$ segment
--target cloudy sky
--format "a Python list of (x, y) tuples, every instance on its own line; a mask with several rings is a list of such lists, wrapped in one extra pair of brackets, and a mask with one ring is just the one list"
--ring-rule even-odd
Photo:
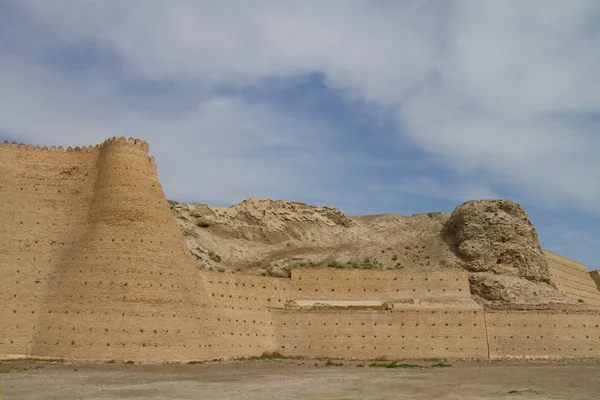
[(228, 206), (251, 196), (295, 200), (338, 207), (347, 214), (449, 212), (464, 200), (486, 198), (511, 198), (525, 207), (537, 228), (544, 247), (586, 263), (590, 269), (600, 268), (600, 4), (597, 0), (414, 1), (302, 0), (245, 1), (223, 0), (0, 0), (0, 139), (44, 145), (80, 145), (98, 143), (111, 136), (137, 137), (149, 141), (168, 198)]

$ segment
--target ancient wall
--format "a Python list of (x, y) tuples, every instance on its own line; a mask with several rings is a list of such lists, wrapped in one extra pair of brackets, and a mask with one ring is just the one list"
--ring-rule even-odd
[(293, 269), (292, 274), (292, 289), (295, 293), (295, 299), (304, 300), (324, 299), (335, 300), (374, 300), (378, 299), (389, 300), (413, 298), (418, 298), (422, 299), (433, 298), (441, 300), (448, 299), (471, 299), (467, 271), (451, 269), (440, 271), (434, 271), (423, 273), (387, 270), (368, 270), (346, 269), (342, 270), (327, 268), (316, 271), (312, 269)]
[(550, 251), (544, 250), (544, 254), (547, 258), (550, 270), (551, 280), (556, 286), (559, 292), (569, 297), (594, 307), (600, 307), (600, 293), (594, 281), (590, 275), (586, 267), (582, 264), (561, 256)]
[[(71, 149), (43, 149), (5, 143), (0, 151), (0, 356), (56, 357), (73, 359), (196, 360), (224, 357), (260, 356), (264, 351), (277, 351), (285, 355), (355, 358), (461, 357), (538, 356), (590, 356), (599, 352), (599, 312), (488, 312), (471, 300), (467, 271), (450, 269), (420, 273), (401, 270), (296, 269), (288, 279), (199, 271), (192, 260), (174, 217), (170, 212), (145, 142), (114, 137), (99, 146)], [(557, 285), (591, 306), (596, 301), (580, 265), (549, 253)]]
[(138, 359), (187, 358), (190, 346), (203, 342), (203, 317), (197, 310), (202, 298), (191, 289), (200, 279), (172, 215), (168, 211), (165, 198), (156, 176), (156, 166), (148, 154), (146, 142), (114, 138), (99, 146), (65, 152), (61, 149), (38, 149), (5, 144), (0, 151), (0, 200), (3, 205), (1, 211), (0, 251), (2, 310), (0, 341), (0, 353), (73, 358), (134, 358)]
[(600, 313), (594, 311), (572, 312), (558, 311), (522, 312), (510, 311), (508, 312), (486, 312), (486, 323), (491, 357), (552, 357), (556, 358), (565, 357), (600, 357)]
[(600, 292), (600, 270), (593, 270), (595, 271), (590, 271), (590, 275), (593, 280), (594, 281), (599, 292)]

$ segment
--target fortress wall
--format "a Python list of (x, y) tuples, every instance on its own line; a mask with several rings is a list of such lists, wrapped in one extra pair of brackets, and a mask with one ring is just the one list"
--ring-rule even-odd
[(42, 148), (4, 142), (0, 147), (0, 241), (0, 305), (0, 354), (27, 354), (32, 345), (32, 337), (40, 311), (40, 305), (47, 292), (47, 284), (51, 277), (51, 269), (47, 267), (56, 263), (62, 258), (64, 251), (75, 243), (79, 234), (86, 228), (85, 219), (87, 207), (93, 195), (93, 185), (96, 175), (94, 160), (98, 153), (96, 147), (71, 150)]
[(590, 271), (590, 275), (593, 280), (594, 281), (599, 292), (600, 292), (600, 270), (596, 270), (594, 271)]
[[(12, 279), (2, 279), (3, 293), (13, 294), (9, 309), (17, 311), (11, 317), (3, 306), (3, 321), (8, 321), (1, 336), (0, 353), (92, 359), (128, 358), (153, 360), (188, 359), (193, 346), (197, 358), (204, 354), (203, 294), (189, 289), (202, 285), (174, 218), (169, 212), (166, 200), (156, 176), (156, 164), (147, 156), (148, 147), (144, 142), (114, 138), (90, 151), (65, 153), (45, 152), (27, 157), (27, 151), (3, 147), (2, 160), (3, 169), (14, 169), (3, 175), (1, 197), (13, 202), (1, 212), (10, 215), (22, 205), (12, 200), (27, 198), (20, 193), (10, 193), (31, 179), (43, 180), (45, 192), (30, 190), (31, 204), (24, 204), (23, 215), (41, 204), (40, 215), (54, 215), (54, 219), (32, 219), (22, 224), (48, 240), (47, 247), (20, 248), (2, 253), (0, 266), (8, 265)], [(20, 221), (16, 218), (3, 225), (2, 248), (14, 249), (20, 237), (9, 233), (19, 229)], [(15, 276), (23, 274), (27, 277), (41, 273), (45, 277), (31, 287), (40, 288), (32, 293), (26, 286), (16, 287)], [(38, 253), (47, 255), (35, 269), (25, 255)], [(72, 177), (72, 182), (64, 177), (64, 171)], [(40, 170), (38, 176), (29, 172)]]
[(290, 287), (290, 280), (238, 274), (199, 271), (203, 282), (202, 290), (206, 293), (208, 299), (207, 308), (212, 311), (207, 317), (211, 329), (206, 332), (211, 351), (211, 357), (237, 357), (260, 356), (263, 352), (273, 350), (276, 346), (276, 341), (271, 313), (273, 307), (282, 307), (292, 294)]
[(472, 357), (479, 358), (487, 358), (488, 352), (483, 310), (473, 303), (472, 307), (451, 308), (443, 305), (424, 307), (397, 306), (388, 311), (338, 309), (280, 310), (274, 311), (280, 346), (278, 351), (287, 356), (333, 357), (341, 358), (368, 359), (383, 357), (390, 359), (443, 357), (452, 358)]
[(405, 271), (337, 269), (326, 268), (324, 269), (293, 269), (292, 274), (292, 288), (295, 293), (294, 299), (311, 300), (325, 299), (332, 300), (389, 300), (413, 298), (458, 299), (471, 299), (470, 290), (467, 271), (456, 269), (423, 273)]
[[(293, 270), (291, 279), (284, 279), (197, 271), (174, 217), (170, 212), (145, 142), (114, 137), (99, 146), (71, 149), (45, 149), (5, 144), (0, 147), (0, 246), (0, 354), (86, 359), (179, 360), (183, 361), (228, 357), (260, 356), (263, 352), (276, 350), (285, 355), (356, 358), (463, 357), (487, 357), (486, 325), (492, 356), (597, 356), (600, 340), (598, 313), (485, 312), (471, 300), (467, 271), (455, 270), (421, 273), (402, 271), (311, 269)], [(583, 266), (547, 252), (556, 285), (592, 305), (595, 299), (588, 286), (592, 280)], [(393, 309), (341, 306), (294, 309), (284, 307), (288, 300), (344, 301), (393, 301)]]
[(86, 219), (87, 229), (55, 268), (53, 279), (43, 305), (42, 313), (31, 354), (40, 355), (99, 359), (122, 358), (126, 355), (146, 360), (187, 359), (192, 345), (195, 351), (201, 351), (198, 345), (203, 343), (202, 312), (199, 308), (199, 295), (191, 291), (192, 284), (198, 280), (197, 272), (186, 248), (173, 216), (169, 213), (165, 197), (156, 177), (155, 167), (147, 155), (147, 146), (142, 142), (125, 143), (123, 139), (111, 139), (102, 146), (96, 162), (98, 173), (94, 185), (94, 193)]
[(486, 316), (490, 353), (491, 358), (498, 357), (596, 357), (600, 356), (600, 312), (593, 311), (581, 312), (548, 311), (544, 312), (525, 312), (510, 311), (506, 312), (486, 312)]
[(590, 275), (586, 267), (582, 264), (561, 256), (550, 251), (544, 250), (544, 253), (548, 261), (550, 272), (551, 280), (556, 286), (559, 292), (570, 298), (577, 300), (582, 300), (584, 304), (596, 307), (600, 307), (600, 293), (594, 281)]

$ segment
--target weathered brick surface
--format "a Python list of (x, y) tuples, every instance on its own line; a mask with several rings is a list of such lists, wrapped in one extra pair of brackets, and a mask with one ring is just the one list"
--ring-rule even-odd
[(551, 280), (556, 286), (559, 292), (569, 297), (582, 302), (587, 305), (595, 307), (600, 307), (600, 292), (588, 270), (584, 265), (544, 249), (544, 253), (548, 261), (549, 265)]
[[(450, 270), (420, 273), (400, 271), (313, 269), (294, 270), (291, 279), (283, 279), (199, 271), (192, 260), (157, 179), (156, 167), (145, 142), (114, 137), (99, 146), (71, 149), (43, 149), (5, 143), (0, 151), (0, 357), (15, 355), (81, 359), (194, 360), (227, 357), (260, 356), (265, 350), (290, 355), (357, 358), (456, 357), (487, 357), (490, 350), (492, 355), (585, 356), (596, 354), (600, 346), (599, 313), (487, 313), (471, 300), (466, 270)], [(294, 309), (284, 307), (289, 300), (320, 301), (368, 301), (393, 302), (392, 309), (338, 307)]]
[(600, 357), (600, 313), (593, 311), (582, 312), (578, 313), (557, 311), (523, 312), (509, 311), (511, 312), (486, 312), (486, 323), (491, 357), (552, 357), (556, 358), (567, 357)]

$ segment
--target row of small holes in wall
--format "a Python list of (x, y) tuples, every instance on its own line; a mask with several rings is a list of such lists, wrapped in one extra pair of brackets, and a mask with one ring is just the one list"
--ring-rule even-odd
[[(550, 312), (537, 312), (531, 311), (517, 312), (509, 310), (504, 311), (494, 310), (489, 312), (486, 312), (486, 314), (491, 315), (501, 315), (506, 314), (520, 316), (528, 316), (534, 315), (538, 316), (557, 315), (586, 315), (589, 313), (573, 313), (572, 311), (564, 310), (554, 310)], [(593, 311), (592, 314), (597, 315)]]
[(581, 294), (568, 291), (564, 290), (566, 291), (562, 291), (563, 294), (572, 296), (572, 298), (581, 298), (587, 300), (589, 300), (592, 304), (599, 303), (600, 303), (600, 299), (597, 297), (590, 297), (585, 295), (581, 295)]
[[(232, 282), (232, 285), (245, 287), (248, 285), (249, 287), (267, 289), (267, 285), (262, 283), (260, 284), (250, 283), (248, 284), (244, 283)], [(228, 281), (224, 281), (226, 282), (221, 281), (217, 281), (209, 280), (210, 285), (211, 284), (217, 284), (215, 283), (228, 285), (231, 283)], [(288, 289), (284, 286), (281, 290), (285, 291)], [(275, 286), (273, 286), (274, 291), (279, 289)]]
[[(366, 281), (371, 281), (375, 280), (379, 281), (381, 278), (379, 277), (375, 278), (371, 277), (366, 277), (362, 279)], [(337, 281), (342, 280), (337, 277), (332, 277), (329, 279), (322, 279), (324, 280)], [(417, 278), (417, 281), (426, 281), (431, 280), (427, 277), (422, 277), (424, 278)], [(308, 279), (310, 280), (314, 280), (318, 281), (321, 279), (318, 277), (312, 277)], [(414, 278), (405, 278), (404, 281), (413, 281), (416, 279)], [(347, 276), (346, 281), (348, 281), (352, 278), (348, 277)], [(439, 278), (439, 281), (444, 281), (444, 278)], [(454, 279), (457, 283), (460, 280), (457, 278)], [(393, 280), (394, 281), (398, 280), (397, 277), (394, 277)], [(390, 278), (382, 278), (386, 281), (390, 280), (388, 279)], [(299, 277), (298, 280), (302, 280), (302, 277)], [(436, 279), (431, 279), (432, 282)]]
[[(266, 298), (260, 300), (267, 300), (267, 302), (271, 302), (271, 300), (279, 302), (285, 301), (281, 299), (277, 299)], [(220, 297), (223, 298), (227, 297), (226, 295), (222, 294), (221, 293)], [(234, 297), (233, 295), (229, 294), (228, 297), (229, 298), (233, 299)], [(219, 296), (214, 294), (216, 293), (212, 293), (211, 296), (213, 297), (217, 297)], [(245, 300), (252, 300), (252, 298), (246, 297)], [(255, 301), (259, 301), (259, 298), (257, 297), (254, 298)], [(242, 296), (238, 296), (239, 299), (243, 299), (243, 297)]]
[[(576, 325), (568, 324), (565, 326), (563, 325), (559, 326), (556, 324), (552, 324), (553, 329), (554, 328), (577, 328), (578, 326)], [(522, 327), (550, 327), (550, 323), (549, 325), (537, 324), (528, 325), (523, 323)], [(500, 325), (497, 327), (521, 327), (521, 324), (515, 324), (509, 323), (506, 325)], [(600, 326), (599, 324), (594, 325), (582, 324), (582, 328), (592, 327), (599, 328)], [(492, 324), (493, 328), (494, 327), (498, 326), (496, 324)]]
[(579, 291), (592, 295), (592, 297), (597, 297), (600, 301), (600, 291), (598, 291), (596, 286), (585, 288), (580, 287), (582, 286), (573, 286), (560, 282), (555, 282), (560, 290), (562, 288), (567, 288), (571, 290)]
[[(555, 259), (551, 261), (554, 263), (565, 267), (569, 269), (570, 270), (564, 270), (555, 266), (554, 266), (550, 268), (555, 268), (560, 270), (563, 272), (575, 275), (584, 276), (582, 275), (586, 272), (582, 269), (575, 266), (572, 266), (562, 262)], [(583, 268), (585, 268), (584, 265)]]
[[(189, 348), (191, 349), (195, 347), (200, 348), (211, 348), (214, 346), (211, 344), (201, 344), (197, 343), (188, 345), (184, 343), (185, 344), (176, 345), (157, 343), (149, 343), (143, 342), (139, 343), (135, 342), (114, 342), (112, 344), (117, 346), (126, 347), (127, 345), (139, 348), (140, 347), (169, 348), (176, 347)], [(88, 346), (102, 346), (111, 347), (111, 342), (102, 342), (98, 343), (92, 342), (84, 342), (84, 346), (87, 343)], [(74, 340), (68, 341), (68, 339), (61, 341), (64, 343), (69, 344), (73, 346), (78, 345), (78, 342)], [(60, 340), (58, 340), (52, 344), (48, 343), (47, 341), (43, 341), (43, 345), (52, 345), (57, 346), (61, 344)], [(228, 345), (215, 344), (215, 348), (224, 347), (229, 347)], [(242, 347), (242, 344), (236, 345), (231, 344), (230, 347)], [(257, 348), (263, 348), (260, 344), (254, 346)], [(253, 347), (252, 345), (248, 345), (249, 349)], [(10, 341), (11, 345), (14, 341)]]
[(600, 300), (600, 293), (594, 285), (594, 291), (587, 290), (580, 287), (575, 287), (561, 283), (559, 283), (556, 285), (562, 288), (567, 288), (580, 292), (593, 295), (592, 296), (587, 298), (592, 298), (598, 300)]
[[(371, 291), (375, 292), (379, 292), (377, 288), (373, 289), (369, 288), (363, 288), (363, 292)], [(434, 288), (433, 291), (441, 292), (445, 292), (448, 290), (444, 289)], [(312, 291), (318, 292), (320, 288), (314, 288), (314, 290)], [(353, 288), (349, 288), (348, 287), (347, 292), (351, 292)], [(381, 291), (384, 292), (389, 292), (390, 290), (385, 289)], [(416, 292), (416, 288), (412, 288), (412, 292)], [(462, 288), (458, 288), (458, 292), (462, 292)], [(398, 293), (402, 291), (399, 289), (396, 289), (397, 294)], [(301, 291), (302, 291), (302, 287), (300, 287), (296, 290)], [(427, 289), (427, 292), (432, 292), (432, 289)], [(331, 292), (335, 292), (334, 288), (330, 289)], [(402, 292), (409, 291), (403, 289)], [(423, 289), (418, 291), (421, 292), (425, 290)], [(327, 292), (330, 290), (325, 290), (323, 291)], [(309, 288), (308, 290), (304, 290), (307, 291), (311, 291)], [(358, 291), (360, 292), (360, 288)]]
[[(336, 350), (339, 346), (325, 346), (323, 345), (319, 346), (315, 346), (309, 345), (305, 347), (308, 349), (326, 349), (330, 350), (332, 349)], [(387, 350), (399, 349), (404, 350), (406, 349), (411, 350), (419, 350), (422, 349), (418, 346), (413, 347), (395, 346), (392, 347), (388, 346)], [(451, 350), (456, 351), (464, 351), (465, 347), (445, 347), (445, 352)], [(432, 351), (438, 350), (439, 351), (443, 350), (444, 348), (426, 347), (422, 350), (428, 349)], [(354, 348), (350, 346), (345, 346), (347, 347), (340, 346), (339, 349), (343, 349), (348, 350), (352, 349), (353, 350), (359, 349), (358, 347)], [(361, 346), (359, 350), (366, 350), (371, 349), (371, 346)], [(386, 349), (386, 347), (381, 347), (373, 346), (372, 350), (379, 350)], [(473, 351), (478, 351), (481, 349), (477, 347), (469, 347), (468, 349)], [(282, 346), (283, 350), (286, 346)]]
[[(564, 349), (559, 347), (555, 350), (560, 351), (570, 351), (570, 348), (566, 348)], [(496, 347), (495, 350), (498, 352), (506, 352), (506, 349), (504, 348), (501, 349)], [(582, 349), (573, 348), (573, 351), (577, 352), (578, 351), (588, 351), (588, 350)], [(527, 351), (541, 351), (538, 349), (536, 349), (528, 348)], [(549, 348), (545, 347), (541, 350), (545, 351), (553, 351), (547, 349)], [(588, 352), (592, 352), (595, 350), (591, 348), (590, 347)], [(512, 351), (517, 351), (516, 347), (512, 347)], [(520, 352), (524, 349), (520, 348), (519, 348), (518, 352)]]
[[(171, 292), (170, 288), (171, 289), (176, 289), (178, 290), (173, 292), (181, 291), (190, 292), (190, 289), (181, 287), (177, 285), (172, 284), (169, 286), (168, 284), (164, 285), (160, 283), (155, 287), (164, 287), (167, 291)], [(88, 294), (84, 298), (104, 299), (111, 300), (117, 300), (118, 298), (114, 296), (103, 296), (96, 294)], [(84, 281), (82, 286), (98, 287), (102, 286), (102, 281), (90, 282)], [(142, 286), (139, 281), (135, 287), (141, 287), (139, 288), (148, 287), (152, 287), (156, 284), (151, 283), (147, 286)], [(130, 301), (136, 297), (133, 297), (124, 295), (121, 299)], [(35, 287), (35, 284), (40, 284), (43, 282), (40, 280), (34, 280), (31, 285)], [(124, 284), (118, 284), (114, 286), (119, 286), (126, 287), (129, 285), (126, 283)], [(19, 285), (23, 283), (19, 280), (15, 280), (15, 284)], [(63, 281), (59, 281), (57, 285), (61, 286), (65, 283)], [(66, 284), (69, 285), (73, 285), (74, 281), (71, 281)], [(111, 282), (106, 286), (113, 286), (113, 281)], [(84, 295), (80, 294), (79, 298), (83, 299)], [(189, 301), (188, 304), (196, 304), (196, 303)], [(69, 296), (73, 299), (73, 293)], [(40, 286), (41, 289), (44, 286)]]
[[(130, 318), (134, 317), (141, 318), (168, 318), (185, 319), (206, 320), (205, 316), (191, 315), (183, 315), (185, 314), (177, 315), (178, 314), (169, 315), (157, 313), (156, 314), (152, 313), (146, 315), (142, 315), (138, 313), (112, 312), (105, 311), (102, 313), (101, 311), (93, 310), (88, 311), (84, 310), (49, 310), (45, 313), (50, 314), (54, 313), (59, 314), (70, 314), (68, 313), (95, 315), (113, 315), (121, 314), (121, 316), (126, 316)], [(28, 313), (35, 314), (36, 310), (25, 311), (13, 309), (13, 314), (26, 314)], [(200, 304), (191, 304), (193, 305), (200, 306)], [(93, 330), (90, 326), (89, 331)]]
[[(471, 340), (471, 338), (466, 336), (454, 336), (444, 335), (440, 336), (430, 335), (432, 336), (427, 335), (423, 336), (415, 335), (414, 339), (441, 339), (464, 340)], [(370, 335), (366, 335), (356, 335), (355, 336), (349, 335), (317, 335), (315, 336), (321, 340), (329, 338), (336, 339), (340, 338), (345, 339), (350, 339), (353, 337), (361, 339), (369, 339)], [(394, 340), (407, 339), (413, 339), (412, 335), (378, 335), (373, 335), (374, 339), (380, 338), (378, 339), (386, 338), (388, 339), (393, 338)], [(479, 336), (473, 336), (472, 339), (475, 340), (481, 339), (485, 336), (483, 335)], [(306, 337), (313, 338), (309, 333)], [(283, 339), (287, 336), (283, 335)], [(299, 336), (295, 336), (296, 338)]]
[[(529, 335), (511, 335), (509, 336), (503, 336), (500, 338), (521, 339), (530, 339), (534, 340), (538, 338), (537, 336)], [(570, 339), (575, 339), (579, 340), (583, 339), (590, 339), (589, 335), (585, 335), (585, 338), (583, 336), (579, 337), (571, 336)], [(567, 337), (563, 336), (554, 336), (556, 337), (550, 339), (568, 339)], [(539, 339), (544, 339), (544, 338), (548, 339), (551, 337), (546, 337), (540, 334)], [(494, 339), (497, 339), (497, 336), (493, 336)], [(593, 335), (591, 339), (596, 339)], [(600, 336), (597, 338), (600, 339)]]
[[(449, 324), (451, 323), (434, 323), (430, 324), (424, 323), (414, 323), (414, 327), (421, 326), (421, 328), (430, 326), (432, 327), (439, 326), (443, 326), (447, 327), (452, 326), (462, 327), (464, 325), (465, 327), (472, 325), (469, 323), (461, 323)], [(305, 326), (339, 326), (339, 323), (330, 323), (329, 325), (326, 323), (321, 324), (308, 322)], [(372, 327), (373, 326), (393, 327), (392, 323), (373, 323)], [(413, 323), (400, 323), (393, 326), (395, 327), (400, 326), (402, 327), (407, 326), (413, 326)], [(365, 326), (365, 324), (365, 323), (348, 323), (348, 326)], [(477, 323), (472, 323), (473, 327), (477, 327)], [(369, 322), (366, 326), (369, 327), (372, 325)], [(283, 323), (284, 327), (287, 323)], [(295, 324), (298, 326), (298, 323)]]
[[(93, 294), (86, 294), (85, 296), (82, 294), (77, 295), (73, 294), (69, 294), (69, 299), (77, 298), (82, 299), (92, 299), (96, 301), (101, 300), (106, 300), (110, 302), (117, 300), (119, 300), (119, 297), (111, 296), (105, 296)], [(169, 297), (170, 302), (176, 302), (181, 303), (185, 302), (187, 305), (200, 307), (203, 304), (196, 302), (187, 300), (187, 299), (184, 300), (180, 299), (178, 300), (173, 297)], [(54, 299), (63, 300), (67, 297), (63, 294), (60, 295), (56, 294), (45, 296), (45, 300), (48, 301)], [(130, 302), (139, 300), (146, 301), (149, 305), (151, 302), (146, 299), (130, 296), (123, 296), (122, 299)], [(24, 301), (30, 301), (32, 297), (30, 294), (20, 297), (24, 298)], [(15, 293), (13, 296), (15, 300), (17, 297)], [(34, 295), (33, 299), (38, 299), (38, 297)], [(173, 292), (176, 294), (179, 292), (175, 291)], [(19, 284), (19, 280), (15, 283)], [(39, 289), (43, 288), (41, 285)]]
[(563, 276), (559, 276), (564, 272), (560, 270), (560, 274), (557, 274), (556, 271), (550, 273), (555, 276), (552, 277), (572, 282), (574, 282), (580, 285), (591, 287), (595, 287), (595, 285), (592, 285), (593, 280), (591, 280), (591, 278), (589, 274), (585, 276), (578, 276), (576, 277), (581, 279), (579, 280), (567, 278)]
[[(95, 283), (97, 287), (98, 287), (102, 285), (102, 281), (84, 281), (83, 284), (85, 286), (93, 286)], [(171, 283), (170, 288), (172, 288), (182, 290), (189, 292), (189, 288), (181, 287), (177, 285)], [(59, 286), (63, 285), (64, 281), (59, 281), (58, 284)], [(69, 285), (73, 285), (73, 281), (70, 281), (65, 284)], [(127, 286), (127, 282), (121, 286), (125, 287)], [(128, 298), (125, 296), (123, 296), (123, 300), (125, 300)], [(158, 287), (163, 287), (161, 282)], [(169, 285), (165, 285), (165, 287), (169, 288)], [(150, 286), (151, 288), (153, 284), (151, 282)], [(113, 299), (117, 299), (114, 296)], [(139, 282), (138, 285), (139, 287)]]
[[(163, 272), (159, 271), (145, 270), (125, 267), (125, 268), (109, 270), (105, 269), (101, 269), (103, 273), (109, 272), (113, 272), (116, 277), (117, 275), (122, 276), (125, 274), (145, 274), (154, 275), (155, 272), (157, 276), (163, 276)], [(178, 278), (182, 278), (184, 276), (171, 272), (164, 272), (164, 276), (170, 276), (174, 276)], [(85, 273), (89, 274), (94, 272), (94, 267), (89, 267), (91, 268), (87, 269), (86, 268)], [(17, 257), (17, 261), (27, 261), (21, 257)], [(20, 273), (21, 271), (19, 266), (15, 273)], [(32, 257), (33, 262), (37, 260), (36, 257)], [(84, 270), (80, 268), (79, 273), (83, 273)], [(165, 264), (165, 270), (168, 268)], [(38, 270), (38, 273), (41, 273), (41, 270)], [(87, 255), (84, 259), (88, 259)], [(198, 284), (198, 281), (193, 283)], [(131, 260), (131, 257), (128, 258)]]

